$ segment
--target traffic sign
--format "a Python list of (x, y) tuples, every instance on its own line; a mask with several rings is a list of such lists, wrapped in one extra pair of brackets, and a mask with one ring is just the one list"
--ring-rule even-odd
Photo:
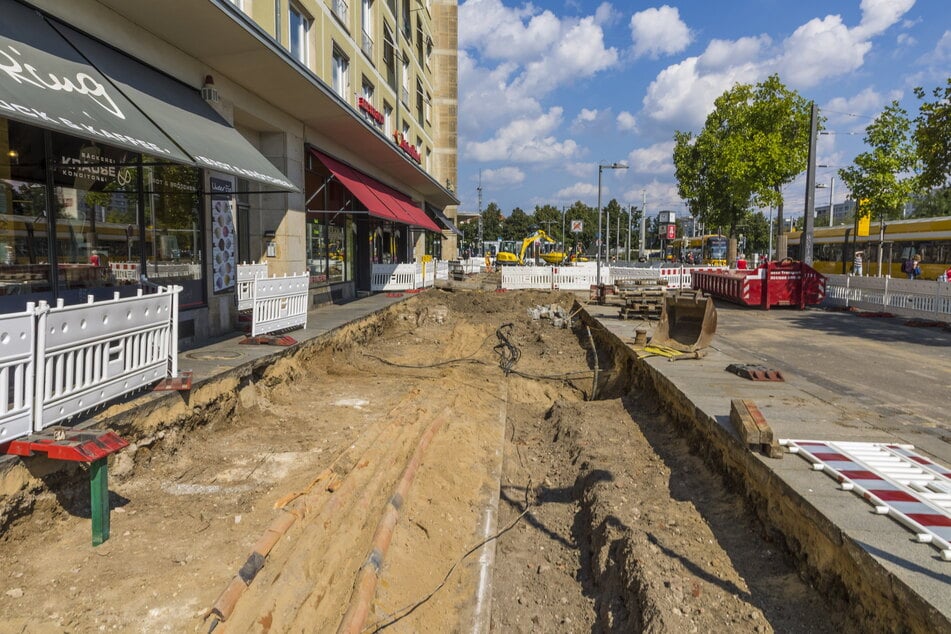
[(571, 232), (575, 233), (579, 233), (583, 232), (583, 221), (579, 220), (571, 220)]

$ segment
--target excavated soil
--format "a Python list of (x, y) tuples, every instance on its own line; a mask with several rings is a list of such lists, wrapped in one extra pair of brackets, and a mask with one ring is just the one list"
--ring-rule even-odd
[[(580, 310), (569, 294), (432, 291), (392, 307), (386, 314), (307, 345), (261, 372), (202, 389), (217, 392), (202, 406), (143, 418), (122, 431), (134, 443), (111, 463), (112, 539), (92, 548), (85, 476), (78, 469), (51, 477), (51, 465), (37, 461), (8, 471), (0, 500), (0, 611), (2, 632), (170, 631), (333, 632), (342, 621), (363, 624), (361, 631), (438, 632), (473, 630), (473, 622), (500, 632), (851, 632), (840, 606), (830, 605), (798, 577), (794, 564), (730, 489), (689, 450), (651, 394), (637, 392), (634, 381), (575, 316), (572, 329), (529, 309), (553, 305)], [(243, 566), (250, 585), (233, 602), (215, 602)], [(248, 556), (268, 534), (275, 536), (265, 559)], [(358, 579), (372, 582), (371, 600), (361, 604)], [(223, 623), (210, 612), (214, 605), (226, 612)], [(601, 379), (595, 390), (592, 369), (598, 366)]]

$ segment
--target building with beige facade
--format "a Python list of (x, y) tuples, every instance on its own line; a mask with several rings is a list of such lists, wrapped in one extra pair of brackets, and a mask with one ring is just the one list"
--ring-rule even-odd
[(236, 267), (242, 261), (267, 262), (270, 273), (310, 273), (310, 304), (344, 300), (370, 290), (372, 265), (435, 258), (457, 257), (456, 205), (457, 5), (455, 0), (119, 0), (0, 0), (0, 310), (19, 310), (25, 300), (62, 298), (66, 303), (84, 301), (87, 295), (131, 292), (140, 282), (182, 285), (181, 337), (201, 339), (234, 330)]

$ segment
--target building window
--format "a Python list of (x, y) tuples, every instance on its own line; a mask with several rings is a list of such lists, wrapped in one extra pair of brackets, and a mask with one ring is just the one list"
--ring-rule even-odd
[(373, 0), (362, 0), (361, 9), (362, 7), (362, 50), (372, 61), (373, 53), (373, 19), (372, 14)]
[(332, 10), (334, 14), (345, 26), (349, 25), (349, 8), (347, 0), (333, 0), (332, 5)]
[(307, 40), (311, 25), (311, 21), (301, 9), (292, 3), (289, 7), (289, 51), (297, 60), (306, 65), (308, 64), (308, 45)]
[(431, 116), (432, 110), (432, 99), (431, 94), (427, 91), (425, 95), (424, 101), (424, 105), (425, 119), (426, 123), (430, 123), (432, 118)]
[(350, 84), (349, 77), (349, 59), (335, 46), (333, 50), (332, 67), (332, 86), (334, 91), (342, 98), (348, 101), (349, 88)]
[(393, 132), (393, 108), (389, 104), (384, 101), (383, 107), (384, 125), (384, 132), (388, 138)]
[(404, 55), (402, 63), (402, 74), (401, 78), (402, 82), (401, 89), (401, 99), (404, 104), (408, 106), (409, 104), (409, 93), (408, 89), (409, 87), (410, 69), (408, 56)]
[(430, 148), (426, 148), (425, 155), (425, 167), (424, 165), (426, 171), (432, 173), (432, 151)]
[(397, 87), (396, 77), (395, 54), (395, 45), (393, 33), (387, 24), (384, 23), (383, 59), (386, 70), (386, 79), (388, 84), (395, 92)]
[(416, 85), (416, 117), (419, 124), (422, 128), (424, 121), (424, 94), (421, 82), (417, 78)]
[(281, 6), (281, 0), (275, 0), (275, 28), (274, 37), (279, 43), (281, 40), (281, 25), (283, 18)]
[(412, 30), (410, 4), (411, 0), (403, 0), (402, 5), (402, 24), (404, 37), (411, 42), (412, 36)]

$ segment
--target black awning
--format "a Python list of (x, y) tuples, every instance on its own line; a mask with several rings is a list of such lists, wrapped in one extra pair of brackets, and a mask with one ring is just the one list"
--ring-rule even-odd
[(429, 205), (427, 207), (434, 215), (438, 223), (442, 224), (445, 228), (458, 236), (463, 236), (463, 232), (457, 228), (453, 222), (444, 214), (436, 208)]
[(162, 130), (193, 158), (195, 165), (259, 182), (284, 191), (299, 191), (289, 179), (236, 130), (214, 111), (201, 97), (198, 91), (66, 26), (57, 25), (57, 30), (98, 69), (106, 76)]
[(0, 116), (79, 137), (87, 138), (171, 161), (212, 169), (258, 182), (280, 190), (298, 191), (289, 179), (208, 105), (196, 90), (13, 0), (0, 0)]
[(12, 0), (0, 0), (0, 115), (29, 124), (94, 140), (178, 162), (191, 164), (195, 162), (73, 48), (38, 12)]

